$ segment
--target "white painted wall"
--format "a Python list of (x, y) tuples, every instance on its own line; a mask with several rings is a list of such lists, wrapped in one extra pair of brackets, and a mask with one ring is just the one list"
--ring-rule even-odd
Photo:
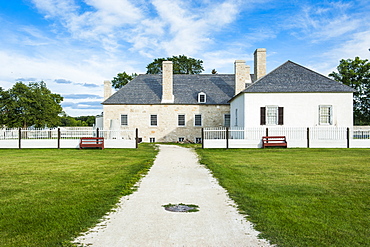
[[(244, 118), (244, 127), (256, 127), (260, 126), (260, 107), (271, 106), (275, 106), (284, 107), (284, 127), (310, 127), (319, 126), (319, 105), (332, 105), (333, 109), (333, 126), (342, 127), (353, 127), (353, 112), (352, 93), (243, 93), (231, 102), (231, 119), (234, 120), (235, 109), (244, 109), (244, 111), (238, 111), (239, 114), (238, 119)], [(231, 126), (235, 126), (233, 122)]]
[(102, 116), (97, 116), (95, 119), (95, 127), (94, 125), (95, 129), (97, 128), (102, 129), (103, 129), (103, 122), (104, 120)]
[[(245, 117), (244, 119), (245, 113), (244, 115), (245, 107), (245, 99), (244, 94), (239, 94), (232, 102), (230, 105), (230, 116), (231, 120), (230, 123), (230, 127), (244, 127)], [(237, 117), (236, 115), (237, 113)]]

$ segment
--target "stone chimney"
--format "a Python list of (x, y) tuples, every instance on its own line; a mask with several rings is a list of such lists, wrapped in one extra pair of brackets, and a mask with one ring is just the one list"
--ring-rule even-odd
[(173, 65), (172, 61), (163, 61), (162, 66), (162, 103), (174, 103), (173, 86)]
[(254, 79), (255, 81), (266, 75), (266, 49), (264, 48), (258, 48), (254, 53)]
[(236, 95), (246, 88), (246, 83), (251, 83), (250, 70), (250, 66), (249, 66), (245, 64), (245, 60), (236, 60), (234, 64), (235, 78), (235, 95)]
[(105, 80), (104, 83), (104, 100), (105, 100), (111, 96), (112, 94), (112, 86), (111, 81), (107, 80)]

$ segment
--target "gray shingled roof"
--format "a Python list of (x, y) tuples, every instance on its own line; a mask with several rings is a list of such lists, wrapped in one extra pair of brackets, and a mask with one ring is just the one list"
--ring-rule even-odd
[(263, 93), (296, 92), (355, 92), (352, 88), (341, 83), (335, 81), (291, 61), (288, 61), (283, 64), (265, 76), (256, 81), (255, 83), (247, 87), (243, 92), (246, 93)]
[[(198, 93), (202, 92), (206, 93), (207, 100), (206, 104), (229, 104), (228, 101), (234, 96), (235, 88), (235, 76), (231, 75), (215, 74), (217, 75), (209, 74), (187, 75), (181, 74), (175, 74), (173, 77), (173, 84), (174, 104), (198, 104)], [(101, 104), (109, 105), (112, 104), (160, 104), (162, 95), (162, 75), (143, 74), (138, 76), (119, 90)]]

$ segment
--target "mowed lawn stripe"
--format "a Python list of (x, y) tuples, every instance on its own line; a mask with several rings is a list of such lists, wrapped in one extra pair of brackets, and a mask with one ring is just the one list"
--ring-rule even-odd
[(67, 245), (68, 240), (95, 224), (106, 213), (111, 210), (121, 196), (131, 193), (134, 185), (148, 170), (152, 164), (157, 152), (152, 145), (140, 145), (138, 149), (106, 149), (102, 150), (90, 149), (83, 150), (67, 149), (21, 149), (0, 150), (0, 204), (0, 246), (58, 246)]
[(370, 149), (228, 149), (196, 149), (203, 163), (210, 168), (223, 187), (227, 189), (230, 195), (237, 203), (240, 210), (248, 215), (248, 219), (254, 223), (257, 230), (262, 232), (262, 236), (281, 246), (370, 246), (370, 157)]

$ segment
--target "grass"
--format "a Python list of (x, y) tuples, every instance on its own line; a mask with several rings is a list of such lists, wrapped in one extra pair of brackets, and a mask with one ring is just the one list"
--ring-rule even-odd
[(39, 247), (66, 246), (66, 243), (81, 232), (96, 224), (101, 217), (112, 209), (120, 197), (132, 193), (134, 185), (149, 169), (157, 152), (152, 145), (141, 144), (138, 149), (106, 149), (102, 150), (90, 149), (79, 150), (71, 149), (9, 149), (0, 149), (0, 235), (0, 246), (25, 246), (30, 247), (35, 246)]
[(302, 246), (330, 246), (341, 247), (370, 246), (370, 149), (221, 149), (196, 149), (203, 163), (211, 170), (222, 186), (228, 190), (229, 194), (237, 203), (241, 211), (246, 214), (248, 219), (255, 224), (255, 228), (262, 232), (261, 237), (266, 238), (279, 246), (297, 247)]

